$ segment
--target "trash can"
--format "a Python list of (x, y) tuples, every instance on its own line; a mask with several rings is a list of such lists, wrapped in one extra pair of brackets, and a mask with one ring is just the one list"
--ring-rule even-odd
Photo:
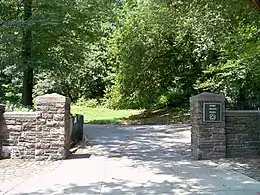
[(83, 130), (84, 120), (84, 116), (79, 114), (75, 114), (77, 115), (73, 116), (73, 127), (71, 135), (71, 141), (75, 144), (81, 141), (82, 141), (83, 137)]

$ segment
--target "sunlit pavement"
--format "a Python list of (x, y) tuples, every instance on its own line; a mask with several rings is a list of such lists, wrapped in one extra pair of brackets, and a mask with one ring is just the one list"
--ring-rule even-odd
[(91, 155), (90, 158), (77, 158), (66, 160), (62, 163), (60, 167), (53, 171), (43, 173), (26, 180), (19, 185), (15, 184), (9, 186), (9, 191), (3, 194), (9, 195), (13, 194), (26, 195), (53, 194), (59, 195), (66, 194), (84, 194), (88, 195), (97, 194), (107, 195), (132, 194), (155, 194), (170, 195), (174, 194), (187, 195), (199, 194), (218, 195), (256, 195), (260, 194), (260, 183), (239, 173), (227, 171), (219, 167), (211, 161), (195, 161), (189, 156), (180, 154), (188, 154), (190, 138), (189, 125), (153, 126), (107, 126), (89, 125), (85, 127), (85, 132), (92, 141), (93, 147), (88, 151)]

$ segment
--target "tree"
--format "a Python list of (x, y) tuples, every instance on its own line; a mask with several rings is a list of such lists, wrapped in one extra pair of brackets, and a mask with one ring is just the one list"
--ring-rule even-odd
[[(58, 0), (54, 2), (49, 0), (44, 0), (34, 1), (32, 6), (32, 0), (26, 0), (21, 4), (13, 1), (1, 1), (0, 4), (3, 9), (4, 14), (0, 16), (2, 25), (0, 37), (1, 44), (0, 49), (2, 51), (0, 55), (1, 65), (1, 71), (5, 74), (10, 71), (6, 71), (9, 67), (13, 67), (13, 75), (8, 73), (8, 77), (15, 79), (19, 73), (19, 77), (23, 83), (22, 98), (23, 105), (32, 105), (32, 96), (33, 86), (40, 80), (33, 80), (40, 73), (47, 72), (53, 74), (63, 82), (61, 86), (67, 86), (67, 82), (68, 75), (77, 72), (77, 67), (82, 67), (89, 58), (88, 52), (92, 52), (89, 46), (95, 42), (99, 42), (101, 37), (106, 33), (106, 28), (104, 24), (110, 16), (110, 2), (102, 0), (75, 1), (65, 0)], [(73, 88), (73, 84), (69, 83), (69, 88)], [(12, 96), (20, 93), (20, 90)]]
[[(217, 66), (224, 54), (219, 51), (223, 48), (223, 42), (227, 46), (231, 47), (232, 43), (228, 40), (236, 32), (238, 28), (247, 24), (257, 25), (256, 13), (251, 8), (246, 1), (226, 0), (214, 1), (201, 0), (189, 1), (185, 0), (177, 1), (169, 1), (139, 0), (137, 1), (124, 1), (117, 12), (119, 18), (116, 28), (111, 37), (109, 50), (111, 63), (116, 68), (115, 81), (115, 85), (109, 90), (107, 95), (111, 101), (112, 107), (138, 107), (149, 107), (155, 105), (163, 99), (168, 99), (168, 104), (179, 105), (184, 102), (188, 102), (188, 98), (206, 88), (197, 88), (196, 83), (207, 68)], [(241, 47), (246, 46), (246, 42), (242, 42), (236, 47)], [(225, 59), (232, 59), (230, 56)]]
[(21, 102), (22, 84), (21, 86), (22, 80), (22, 75), (20, 70), (18, 70), (21, 66), (20, 62), (21, 62), (21, 39), (22, 35), (20, 34), (22, 22), (23, 23), (20, 19), (22, 18), (22, 13), (21, 4), (14, 0), (8, 1), (1, 1), (0, 4), (0, 73), (1, 77), (0, 88), (0, 101), (12, 101), (17, 102), (17, 101)]
[(140, 0), (130, 4), (126, 1), (122, 19), (113, 34), (110, 41), (110, 55), (117, 70), (115, 80), (115, 85), (110, 93), (111, 98), (114, 102), (115, 107), (121, 106), (126, 107), (148, 107), (156, 103), (160, 97), (170, 91), (178, 96), (181, 94), (186, 97), (185, 99), (195, 92), (193, 85), (198, 76), (201, 72), (205, 63), (210, 60), (211, 52), (214, 48), (213, 40), (215, 35), (216, 36), (224, 31), (217, 31), (211, 32), (213, 28), (221, 29), (223, 22), (218, 8), (215, 12), (204, 5), (211, 6), (212, 3), (197, 1), (190, 2), (186, 1), (155, 1), (151, 0), (147, 1)]
[(28, 106), (32, 106), (33, 104), (33, 96), (32, 98), (33, 90), (33, 76), (32, 55), (32, 31), (29, 25), (28, 25), (30, 20), (32, 19), (32, 0), (25, 0), (23, 1), (24, 13), (24, 22), (22, 38), (22, 55), (21, 53), (22, 58), (23, 76), (23, 84), (22, 101), (23, 105)]

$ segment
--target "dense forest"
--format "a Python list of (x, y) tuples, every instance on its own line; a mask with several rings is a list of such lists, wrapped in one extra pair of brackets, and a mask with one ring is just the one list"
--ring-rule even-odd
[(254, 109), (260, 107), (260, 16), (256, 1), (240, 0), (129, 0), (21, 0), (0, 0), (0, 103), (20, 103), (27, 107), (33, 105), (33, 100), (36, 96), (54, 92), (68, 96), (73, 102), (84, 101), (93, 99), (108, 107), (116, 109), (123, 108), (180, 107), (188, 105), (190, 96), (206, 91), (226, 95), (228, 105), (233, 108)]

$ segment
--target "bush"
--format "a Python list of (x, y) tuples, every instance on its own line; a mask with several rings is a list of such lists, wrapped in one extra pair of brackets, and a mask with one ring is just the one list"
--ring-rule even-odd
[(156, 103), (155, 107), (163, 108), (164, 107), (183, 107), (185, 104), (186, 102), (184, 93), (178, 92), (169, 91), (159, 97), (157, 102)]
[(76, 103), (76, 106), (84, 106), (88, 107), (95, 108), (99, 106), (100, 106), (100, 102), (96, 99), (92, 99), (86, 100), (84, 98), (80, 98)]
[(21, 104), (17, 103), (6, 102), (5, 105), (5, 110), (8, 112), (31, 112), (35, 111), (35, 107), (26, 107)]

